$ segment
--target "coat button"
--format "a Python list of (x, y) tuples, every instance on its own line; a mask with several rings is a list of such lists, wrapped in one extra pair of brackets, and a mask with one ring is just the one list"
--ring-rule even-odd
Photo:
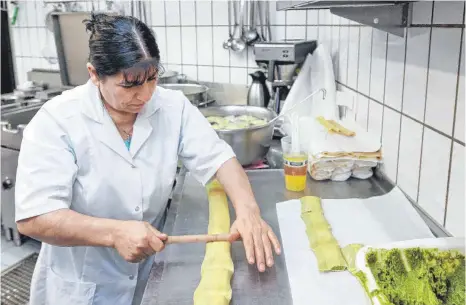
[(136, 206), (135, 209), (136, 212), (140, 210), (140, 207), (138, 206)]
[(132, 168), (136, 168), (136, 165), (132, 164), (131, 166)]
[(128, 279), (133, 280), (134, 278), (134, 276), (132, 275), (128, 277), (130, 278)]

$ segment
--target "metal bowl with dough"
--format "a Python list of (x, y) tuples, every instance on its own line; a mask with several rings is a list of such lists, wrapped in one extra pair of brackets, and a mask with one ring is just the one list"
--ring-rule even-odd
[(198, 84), (187, 83), (185, 84), (162, 84), (159, 86), (166, 89), (177, 90), (182, 91), (183, 93), (193, 105), (197, 106), (201, 106), (206, 103), (208, 98), (207, 93), (209, 89), (207, 86)]
[[(236, 155), (239, 162), (243, 165), (250, 165), (264, 159), (270, 147), (272, 140), (274, 128), (274, 124), (266, 124), (261, 126), (254, 126), (245, 128), (230, 130), (216, 130), (219, 137), (228, 143), (232, 148)], [(264, 119), (268, 122), (276, 117), (276, 113), (268, 109), (262, 107), (229, 105), (230, 106), (216, 106), (199, 109), (205, 117), (216, 116), (224, 117), (229, 116), (237, 116), (246, 115), (255, 117), (260, 119)]]

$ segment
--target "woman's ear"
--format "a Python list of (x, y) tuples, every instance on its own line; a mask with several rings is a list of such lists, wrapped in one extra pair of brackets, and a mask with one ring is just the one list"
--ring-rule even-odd
[(90, 78), (93, 83), (98, 87), (99, 85), (99, 79), (95, 68), (91, 63), (87, 63), (86, 66), (89, 73)]

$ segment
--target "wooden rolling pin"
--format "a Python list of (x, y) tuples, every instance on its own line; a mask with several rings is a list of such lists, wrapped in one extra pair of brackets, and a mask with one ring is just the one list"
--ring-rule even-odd
[(209, 234), (201, 235), (194, 235), (172, 236), (168, 236), (167, 241), (166, 239), (165, 244), (187, 243), (199, 243), (197, 242), (205, 243), (219, 241), (226, 241), (230, 242), (232, 237), (232, 234), (226, 233), (222, 234), (218, 234), (208, 235)]

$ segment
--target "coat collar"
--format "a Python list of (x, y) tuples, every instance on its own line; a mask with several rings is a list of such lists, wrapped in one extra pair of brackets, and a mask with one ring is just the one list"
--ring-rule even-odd
[(91, 127), (93, 134), (104, 144), (118, 155), (130, 163), (134, 165), (134, 158), (143, 145), (147, 140), (152, 132), (152, 126), (149, 118), (161, 108), (161, 105), (158, 90), (155, 91), (150, 101), (144, 107), (138, 115), (133, 128), (133, 134), (129, 152), (115, 125), (104, 106), (100, 97), (100, 93), (97, 87), (89, 80), (85, 85), (84, 95), (81, 99), (82, 107), (82, 113), (95, 122)]
[[(82, 108), (82, 112), (88, 117), (99, 123), (103, 123), (104, 116), (106, 112), (103, 102), (100, 96), (100, 93), (97, 87), (93, 84), (91, 80), (87, 80), (89, 81), (84, 85), (85, 89), (83, 93), (84, 96), (81, 98)], [(159, 89), (158, 91), (157, 87), (152, 96), (150, 101), (146, 104), (138, 115), (138, 117), (144, 118), (148, 118), (158, 111), (161, 107)]]

